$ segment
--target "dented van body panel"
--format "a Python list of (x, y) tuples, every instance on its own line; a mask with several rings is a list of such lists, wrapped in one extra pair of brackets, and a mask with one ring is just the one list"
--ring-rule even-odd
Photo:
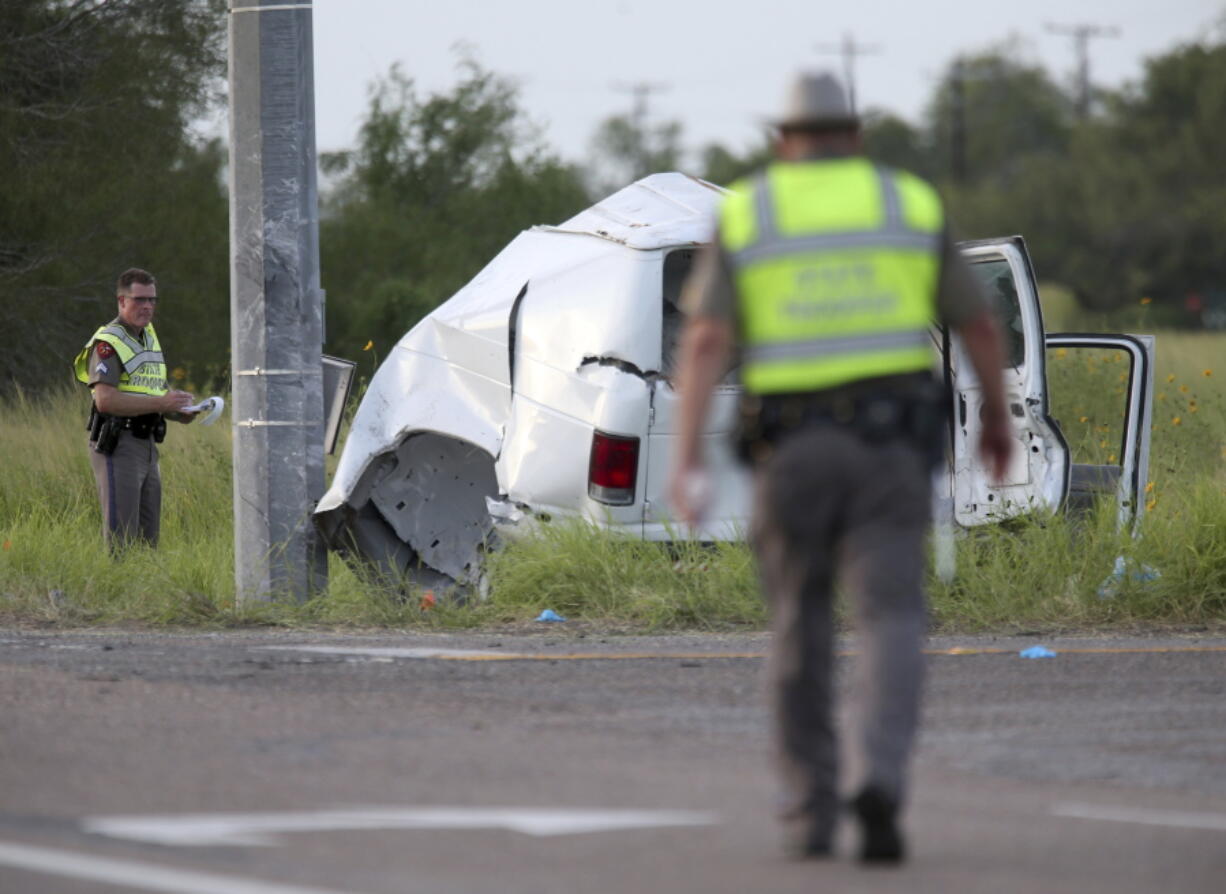
[[(698, 248), (709, 240), (722, 189), (682, 174), (657, 174), (633, 184), (560, 225), (536, 227), (519, 235), (468, 284), (405, 334), (376, 373), (353, 420), (332, 484), (314, 512), (318, 531), (330, 547), (426, 582), (478, 582), (483, 551), (498, 538), (515, 538), (555, 518), (576, 518), (652, 541), (686, 537), (720, 541), (746, 536), (750, 510), (750, 478), (731, 448), (741, 391), (734, 372), (715, 390), (703, 442), (716, 489), (706, 522), (697, 530), (678, 530), (665, 499), (678, 423), (678, 395), (671, 380), (681, 322), (680, 289)], [(963, 244), (962, 250), (998, 307), (1009, 337), (1005, 387), (1019, 448), (1003, 483), (990, 482), (975, 452), (982, 393), (956, 336), (933, 328), (937, 371), (949, 383), (951, 445), (946, 473), (933, 477), (937, 518), (964, 528), (1061, 505), (1070, 489), (1070, 461), (1058, 427), (1048, 414), (1042, 320), (1032, 272), (1021, 237)], [(616, 473), (631, 483), (627, 500), (611, 500), (595, 482), (596, 442), (600, 437), (635, 446)]]

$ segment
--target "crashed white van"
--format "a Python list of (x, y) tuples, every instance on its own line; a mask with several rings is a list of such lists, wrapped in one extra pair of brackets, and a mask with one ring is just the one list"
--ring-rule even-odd
[[(519, 235), (472, 280), (405, 335), (376, 373), (357, 411), (331, 486), (316, 509), (316, 523), (328, 546), (395, 572), (471, 583), (495, 531), (505, 535), (553, 518), (575, 517), (653, 541), (687, 534), (707, 540), (736, 538), (748, 528), (748, 478), (732, 457), (730, 436), (740, 392), (734, 373), (716, 390), (706, 437), (709, 464), (719, 485), (704, 529), (684, 533), (671, 523), (665, 496), (677, 423), (678, 396), (672, 385), (681, 287), (699, 246), (710, 237), (719, 187), (674, 172), (646, 177), (558, 226), (537, 226)], [(1153, 347), (1149, 337), (1085, 335), (1045, 336), (1033, 273), (1021, 237), (965, 243), (961, 249), (993, 299), (1007, 339), (1005, 384), (1019, 449), (1003, 482), (992, 483), (975, 455), (981, 393), (956, 338), (934, 327), (951, 406), (951, 447), (947, 472), (936, 479), (934, 498), (938, 518), (964, 528), (1062, 504), (1080, 494), (1115, 491), (1124, 515), (1133, 514), (1146, 476)], [(1119, 465), (1075, 467), (1059, 428), (1048, 415), (1044, 350), (1050, 346), (1115, 348), (1127, 353), (1130, 371), (1126, 440)]]

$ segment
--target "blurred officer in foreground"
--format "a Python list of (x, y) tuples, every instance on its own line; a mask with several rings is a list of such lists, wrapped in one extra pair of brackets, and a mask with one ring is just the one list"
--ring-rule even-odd
[(935, 378), (930, 325), (934, 319), (961, 335), (984, 391), (984, 428), (979, 448), (998, 480), (1008, 463), (1011, 441), (1001, 386), (1002, 351), (993, 319), (948, 234), (941, 201), (927, 182), (862, 158), (860, 127), (836, 78), (823, 74), (798, 77), (778, 129), (774, 161), (760, 175), (735, 185), (721, 206), (715, 239), (699, 260), (682, 298), (688, 317), (680, 347), (681, 428), (670, 495), (677, 516), (693, 526), (701, 520), (706, 494), (700, 438), (710, 395), (739, 351), (744, 392), (739, 448), (756, 475), (751, 539), (772, 613), (773, 641), (770, 669), (785, 801), (782, 810), (788, 849), (800, 858), (829, 856), (840, 807), (836, 739), (832, 716), (832, 586), (837, 576), (852, 600), (859, 636), (853, 697), (857, 713), (848, 804), (860, 827), (860, 860), (896, 864), (906, 856), (899, 820), (919, 710), (925, 613), (922, 579), (933, 470), (944, 449), (946, 399)]
[(92, 406), (89, 420), (90, 460), (98, 488), (103, 518), (103, 537), (113, 552), (137, 538), (156, 547), (160, 529), (161, 487), (157, 447), (166, 433), (166, 418), (189, 424), (197, 414), (180, 412), (194, 401), (191, 393), (168, 389), (165, 360), (152, 321), (157, 300), (156, 281), (150, 273), (133, 267), (120, 275), (117, 285), (118, 317), (97, 330), (73, 362), (76, 378), (92, 390)]

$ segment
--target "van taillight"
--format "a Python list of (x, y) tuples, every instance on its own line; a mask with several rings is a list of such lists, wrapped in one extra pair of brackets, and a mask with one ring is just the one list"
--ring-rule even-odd
[(611, 505), (629, 505), (634, 503), (640, 438), (609, 435), (595, 430), (593, 436), (590, 459), (588, 493), (592, 499)]

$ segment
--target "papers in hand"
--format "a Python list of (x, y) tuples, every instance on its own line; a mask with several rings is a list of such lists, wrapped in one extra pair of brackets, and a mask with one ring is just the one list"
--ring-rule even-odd
[(200, 424), (205, 425), (211, 425), (223, 411), (225, 406), (224, 399), (219, 396), (212, 396), (196, 404), (182, 408), (181, 413), (206, 413)]

